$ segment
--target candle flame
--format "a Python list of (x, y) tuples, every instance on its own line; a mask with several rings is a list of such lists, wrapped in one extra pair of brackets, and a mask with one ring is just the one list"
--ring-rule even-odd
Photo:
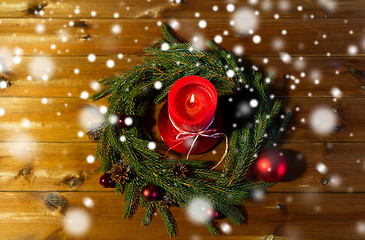
[(194, 100), (194, 95), (193, 93), (190, 100), (190, 104), (193, 105), (195, 101)]

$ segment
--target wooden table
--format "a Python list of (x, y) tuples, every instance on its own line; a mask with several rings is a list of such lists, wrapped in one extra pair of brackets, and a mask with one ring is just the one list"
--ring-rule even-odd
[[(99, 162), (87, 163), (87, 157), (95, 153), (95, 143), (88, 139), (79, 120), (82, 111), (103, 106), (103, 102), (93, 103), (85, 97), (95, 92), (95, 81), (104, 76), (123, 72), (142, 61), (143, 48), (152, 45), (161, 37), (160, 23), (169, 23), (180, 36), (191, 42), (197, 39), (213, 39), (219, 34), (223, 39), (221, 46), (230, 51), (240, 45), (244, 50), (244, 61), (249, 61), (266, 74), (273, 71), (277, 73), (273, 86), (273, 93), (284, 101), (286, 108), (294, 114), (280, 147), (286, 151), (290, 167), (291, 178), (272, 187), (260, 202), (250, 199), (246, 201), (247, 223), (223, 234), (219, 239), (363, 239), (365, 235), (365, 186), (364, 182), (365, 160), (365, 29), (365, 0), (334, 0), (320, 1), (310, 0), (232, 1), (236, 11), (246, 7), (258, 11), (259, 24), (252, 35), (236, 33), (230, 25), (232, 14), (226, 8), (229, 1), (209, 0), (134, 0), (112, 1), (94, 0), (26, 1), (10, 0), (0, 2), (0, 53), (2, 67), (0, 97), (0, 239), (167, 239), (168, 236), (159, 215), (146, 230), (140, 226), (141, 211), (131, 220), (122, 219), (122, 196), (114, 194), (113, 189), (104, 189), (97, 183), (101, 174), (98, 170)], [(339, 119), (335, 130), (327, 136), (317, 135), (310, 127), (310, 114), (321, 105), (333, 110)], [(74, 208), (84, 209), (90, 216), (91, 226), (85, 235), (78, 237), (70, 235), (63, 227), (64, 216)], [(183, 211), (174, 209), (180, 229), (179, 239), (212, 239), (205, 227), (196, 226), (187, 219)], [(194, 157), (204, 160), (217, 158), (224, 148), (221, 143), (215, 156), (210, 153)], [(85, 207), (85, 198), (93, 201), (94, 207)], [(253, 35), (261, 36), (260, 44), (253, 43)], [(332, 96), (337, 87), (342, 93), (342, 97)], [(321, 162), (327, 167), (327, 171), (317, 171)], [(199, 20), (206, 20), (206, 28), (199, 28)], [(107, 67), (108, 60), (114, 61), (114, 68)], [(89, 54), (95, 54), (95, 61), (88, 61)], [(232, 224), (226, 218), (221, 224)]]

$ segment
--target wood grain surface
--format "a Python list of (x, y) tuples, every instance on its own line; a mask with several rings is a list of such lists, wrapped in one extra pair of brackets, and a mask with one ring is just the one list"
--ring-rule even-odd
[[(365, 84), (365, 80), (362, 75), (365, 71), (365, 60), (362, 56), (356, 57), (341, 57), (309, 56), (301, 58), (296, 56), (291, 64), (284, 64), (279, 57), (257, 57), (245, 56), (244, 60), (254, 65), (264, 72), (264, 76), (275, 71), (276, 75), (271, 88), (276, 96), (291, 97), (308, 97), (308, 93), (311, 93), (313, 97), (332, 97), (331, 90), (334, 86), (342, 90), (343, 98), (352, 97), (363, 97), (365, 93), (365, 89), (361, 88)], [(29, 71), (29, 66), (38, 57), (27, 56), (22, 58), (21, 63), (13, 66), (11, 73), (5, 77), (12, 83), (12, 86), (1, 92), (1, 97), (74, 97), (79, 98), (82, 91), (94, 92), (91, 85), (99, 79), (108, 75), (121, 74), (136, 65), (144, 63), (142, 56), (130, 55), (124, 56), (120, 60), (116, 55), (111, 57), (101, 56), (96, 58), (95, 62), (89, 63), (87, 56), (50, 56), (49, 61), (53, 63), (54, 67), (53, 73), (49, 75), (48, 81), (37, 78), (28, 81)], [(107, 67), (106, 62), (111, 59), (115, 60), (115, 67), (111, 69)], [(301, 82), (293, 91), (288, 86), (293, 85), (297, 85), (292, 78), (293, 77)], [(320, 84), (314, 84), (317, 77), (320, 81)], [(75, 74), (75, 69), (79, 69), (79, 73)], [(264, 59), (267, 59), (268, 63), (264, 64)], [(303, 72), (305, 76), (300, 76)]]
[[(9, 48), (22, 47), (24, 55), (32, 55), (42, 53), (42, 55), (87, 55), (91, 53), (98, 55), (137, 54), (142, 54), (143, 48), (156, 43), (161, 36), (161, 23), (170, 23), (165, 19), (46, 19), (3, 19), (1, 24), (2, 32), (0, 39), (2, 45)], [(192, 19), (183, 18), (171, 23), (176, 25), (175, 29), (185, 39), (192, 42), (196, 36), (199, 43), (203, 46), (206, 39), (213, 39), (219, 34), (224, 40), (221, 45), (231, 51), (235, 45), (243, 45), (247, 56), (278, 56), (280, 52), (285, 52), (291, 55), (319, 55), (326, 56), (327, 52), (333, 55), (347, 55), (349, 44), (357, 43), (363, 36), (363, 18), (348, 19), (346, 23), (340, 18), (310, 19), (280, 19), (276, 20), (268, 19), (261, 19), (255, 34), (261, 35), (261, 44), (255, 44), (252, 39), (252, 35), (234, 33), (230, 25), (230, 19), (207, 19), (207, 27), (203, 29), (198, 27), (199, 19), (191, 18)], [(287, 31), (286, 36), (281, 35), (283, 30)], [(23, 41), (13, 41), (19, 37)], [(55, 44), (56, 48), (52, 49), (51, 44)], [(228, 31), (228, 35), (224, 35), (224, 31)], [(332, 26), (331, 32), (327, 27)], [(117, 26), (118, 31), (112, 29)], [(348, 33), (352, 30), (352, 34)]]
[[(150, 226), (143, 228), (140, 224), (142, 211), (138, 211), (132, 220), (121, 219), (121, 211), (116, 210), (122, 207), (122, 197), (111, 192), (66, 192), (56, 193), (59, 199), (63, 201), (59, 208), (49, 204), (49, 194), (54, 197), (55, 192), (6, 192), (0, 194), (3, 203), (0, 207), (0, 225), (2, 229), (8, 229), (2, 233), (6, 239), (120, 239), (163, 239), (162, 230), (163, 223), (159, 216), (155, 216)], [(260, 202), (246, 201), (247, 223), (239, 227), (232, 227), (232, 234), (224, 234), (221, 239), (263, 239), (274, 236), (278, 239), (335, 239), (339, 236), (343, 239), (357, 239), (356, 226), (363, 220), (364, 204), (364, 194), (318, 193), (273, 193), (268, 195)], [(90, 230), (87, 236), (74, 238), (68, 236), (63, 227), (64, 214), (77, 209), (83, 209), (90, 217)], [(176, 208), (172, 210), (179, 221), (180, 233), (176, 239), (213, 239), (205, 228), (191, 223), (184, 212)], [(93, 206), (85, 207), (85, 198), (93, 199)], [(220, 224), (227, 224), (228, 220), (222, 220)], [(30, 206), (24, 209), (24, 205)]]
[[(95, 153), (95, 143), (32, 143), (2, 142), (0, 146), (1, 154), (0, 162), (2, 169), (0, 177), (0, 192), (5, 191), (113, 191), (115, 190), (101, 188), (97, 183), (100, 176), (98, 170), (99, 162), (87, 163), (87, 157)], [(273, 186), (267, 191), (276, 193), (285, 192), (360, 192), (365, 191), (365, 184), (362, 180), (365, 164), (361, 157), (365, 154), (365, 143), (327, 143), (284, 143), (280, 145), (287, 157), (291, 174), (284, 178), (284, 182)], [(206, 161), (214, 161), (218, 160), (216, 155), (224, 151), (224, 143), (216, 148), (217, 154), (209, 153), (191, 156), (191, 159)], [(322, 161), (329, 169), (328, 173), (322, 174), (316, 170), (316, 165)], [(8, 150), (24, 147), (31, 149), (25, 155), (13, 153)], [(159, 149), (164, 149), (163, 143), (159, 142)], [(320, 181), (328, 179), (328, 183), (324, 184)], [(341, 183), (334, 182), (337, 179), (341, 179)], [(351, 152), (355, 146), (357, 151)]]
[[(203, 0), (134, 0), (113, 1), (91, 0), (69, 1), (8, 0), (0, 3), (0, 84), (0, 139), (0, 239), (21, 240), (43, 239), (47, 240), (72, 239), (169, 239), (160, 216), (156, 215), (148, 228), (141, 227), (140, 220), (142, 213), (140, 208), (132, 220), (122, 219), (123, 200), (121, 196), (99, 185), (99, 161), (88, 162), (87, 158), (95, 154), (96, 144), (87, 138), (85, 119), (97, 119), (99, 108), (108, 105), (103, 101), (93, 102), (80, 96), (90, 95), (97, 91), (96, 81), (104, 76), (123, 73), (137, 64), (143, 63), (143, 49), (155, 43), (162, 37), (160, 25), (167, 22), (185, 40), (202, 47), (205, 40), (222, 37), (221, 47), (236, 52), (238, 46), (243, 50), (239, 54), (246, 69), (257, 68), (265, 75), (276, 71), (276, 76), (272, 83), (272, 90), (275, 97), (283, 101), (283, 110), (293, 114), (287, 131), (278, 144), (288, 160), (288, 173), (284, 179), (257, 197), (244, 201), (248, 219), (242, 226), (236, 227), (226, 219), (219, 222), (225, 231), (218, 239), (267, 239), (365, 239), (365, 185), (364, 181), (365, 163), (365, 2), (361, 0), (239, 0), (235, 1)], [(182, 210), (173, 208), (180, 230), (179, 239), (212, 239), (205, 227), (193, 224)], [(332, 111), (337, 121), (335, 128), (327, 135), (319, 135), (311, 129), (311, 115), (320, 106)], [(235, 13), (242, 10), (257, 11), (258, 24), (253, 34), (237, 33), (231, 25)], [(67, 216), (80, 208), (90, 220), (90, 226), (84, 235), (76, 236), (66, 229)], [(225, 150), (222, 142), (215, 150), (190, 158), (204, 161), (218, 161)], [(151, 128), (159, 151), (164, 152), (167, 148), (160, 138), (156, 124)], [(234, 105), (221, 98), (220, 102), (224, 107)], [(250, 19), (245, 15), (240, 17), (242, 25)], [(234, 12), (227, 11), (227, 4), (234, 4)], [(258, 44), (252, 40), (256, 34), (262, 39)], [(162, 105), (155, 108), (154, 123)], [(198, 27), (201, 20), (206, 20), (206, 28)], [(89, 54), (94, 54), (96, 58), (92, 63), (88, 59)], [(113, 68), (106, 65), (111, 59), (114, 63)]]

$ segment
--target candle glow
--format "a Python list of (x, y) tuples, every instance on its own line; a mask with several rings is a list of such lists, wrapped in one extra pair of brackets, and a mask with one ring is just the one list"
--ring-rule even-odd
[(190, 99), (190, 103), (189, 101), (188, 107), (192, 108), (193, 107), (194, 107), (195, 98), (193, 93)]

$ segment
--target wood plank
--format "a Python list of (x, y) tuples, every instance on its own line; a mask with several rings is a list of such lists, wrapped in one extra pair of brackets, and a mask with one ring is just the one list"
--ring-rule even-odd
[[(0, 106), (5, 112), (4, 116), (0, 116), (0, 141), (13, 141), (17, 142), (21, 141), (32, 142), (88, 142), (86, 134), (78, 138), (79, 131), (87, 132), (79, 120), (81, 113), (93, 106), (89, 105), (89, 101), (75, 98), (57, 98), (47, 99), (48, 104), (42, 104), (42, 98), (2, 98)], [(363, 124), (365, 116), (362, 112), (365, 102), (365, 98), (346, 98), (338, 100), (335, 103), (332, 98), (284, 98), (284, 108), (293, 111), (294, 116), (292, 118), (288, 130), (282, 139), (285, 142), (364, 142), (363, 135), (365, 131), (365, 125)], [(325, 136), (318, 135), (313, 132), (309, 126), (310, 120), (310, 114), (316, 109), (323, 106), (337, 112), (338, 126), (337, 131)], [(99, 116), (91, 109), (85, 112), (87, 119), (95, 119)], [(156, 124), (152, 129), (155, 134), (159, 133)], [(155, 112), (155, 120), (157, 117), (160, 106)], [(103, 103), (98, 103), (94, 106), (98, 108)], [(161, 139), (156, 134), (155, 139)], [(228, 101), (225, 107), (229, 108)]]
[[(0, 147), (0, 162), (1, 166), (0, 181), (0, 191), (114, 191), (114, 189), (104, 189), (98, 183), (101, 173), (97, 171), (100, 164), (99, 159), (92, 163), (87, 163), (87, 157), (95, 154), (96, 143), (19, 143), (1, 142)], [(349, 144), (341, 143), (286, 143), (278, 145), (287, 158), (289, 164), (288, 173), (283, 181), (268, 189), (269, 192), (365, 192), (364, 176), (365, 164), (363, 157), (365, 153), (365, 143), (353, 143)], [(218, 162), (224, 151), (224, 147), (222, 143), (215, 150), (204, 154), (190, 156), (191, 160), (212, 161)], [(165, 152), (167, 147), (162, 143), (158, 143), (158, 151)], [(323, 170), (316, 165), (323, 163), (328, 170), (320, 172), (316, 169)], [(216, 170), (221, 171), (221, 165)]]
[[(25, 193), (0, 193), (2, 201), (0, 208), (0, 227), (7, 230), (2, 232), (2, 236), (6, 239), (64, 239), (76, 239), (63, 228), (64, 213), (69, 213), (76, 208), (85, 211), (90, 221), (90, 227), (86, 233), (77, 239), (136, 239), (169, 239), (159, 215), (155, 216), (151, 224), (145, 229), (140, 226), (141, 210), (137, 210), (136, 216), (131, 220), (121, 219), (122, 198), (112, 193), (60, 193), (60, 198), (68, 201), (68, 207), (62, 209), (52, 208), (44, 201), (49, 193), (23, 192)], [(219, 239), (264, 239), (272, 234), (277, 239), (364, 239), (362, 228), (365, 211), (364, 203), (365, 199), (365, 194), (318, 194), (312, 193), (298, 194), (292, 193), (290, 194), (267, 194), (261, 203), (247, 201), (245, 206), (248, 216), (248, 222), (240, 227), (234, 227), (228, 219), (220, 220), (218, 224), (230, 224), (231, 233), (224, 233)], [(205, 227), (191, 223), (183, 211), (176, 208), (172, 208), (180, 229), (180, 235), (173, 239), (212, 239)], [(94, 206), (90, 209), (82, 205), (85, 197), (92, 199)]]
[[(272, 84), (273, 93), (277, 96), (306, 97), (310, 93), (316, 97), (332, 97), (331, 89), (338, 88), (342, 93), (342, 97), (360, 97), (364, 96), (365, 92), (362, 88), (365, 83), (363, 76), (365, 69), (365, 59), (362, 57), (303, 57), (302, 61), (297, 55), (291, 64), (284, 64), (279, 57), (248, 57), (244, 59), (246, 68), (251, 68), (252, 64), (256, 66), (266, 75), (272, 72), (277, 72)], [(40, 79), (41, 74), (33, 75), (30, 67), (33, 62), (37, 61), (38, 57), (22, 57), (21, 63), (12, 67), (10, 75), (3, 75), (12, 83), (11, 87), (1, 91), (0, 96), (5, 97), (70, 97), (79, 97), (82, 91), (86, 91), (95, 92), (91, 88), (93, 83), (99, 79), (108, 75), (121, 74), (127, 71), (137, 64), (143, 63), (142, 56), (123, 56), (122, 60), (115, 56), (106, 57), (104, 56), (96, 56), (95, 62), (89, 62), (87, 57), (61, 57), (55, 56), (47, 59), (54, 65), (52, 73), (48, 75), (48, 81), (43, 81)], [(110, 59), (114, 60), (115, 64), (114, 68), (108, 68), (105, 63)], [(320, 81), (320, 84), (314, 84), (317, 77)], [(296, 86), (295, 90), (290, 90), (291, 85)], [(294, 79), (299, 79), (300, 83), (296, 84)], [(267, 59), (268, 63), (264, 65), (263, 60)], [(75, 68), (80, 72), (75, 75)], [(27, 79), (32, 75), (32, 80)]]
[[(183, 3), (177, 4), (172, 0), (160, 0), (146, 1), (140, 0), (136, 1), (130, 0), (126, 0), (122, 2), (113, 1), (106, 3), (100, 0), (89, 0), (78, 1), (76, 6), (71, 0), (57, 1), (53, 1), (49, 2), (44, 6), (42, 1), (35, 1), (21, 2), (13, 0), (14, 1), (7, 1), (0, 10), (0, 17), (4, 18), (15, 17), (21, 17), (28, 18), (32, 17), (43, 18), (66, 18), (70, 16), (84, 18), (113, 18), (113, 13), (119, 13), (119, 18), (177, 18), (194, 17), (194, 13), (199, 12), (201, 18), (229, 18), (233, 13), (226, 11), (227, 2), (214, 0), (206, 0), (203, 5), (200, 1), (179, 1)], [(305, 1), (295, 0), (287, 1), (273, 0), (268, 3), (262, 2), (259, 4), (250, 4), (246, 1), (234, 2), (235, 9), (246, 8), (250, 8), (260, 11), (260, 18), (273, 18), (274, 14), (279, 13), (281, 18), (307, 18), (312, 14), (316, 17), (322, 18), (325, 17), (344, 17), (349, 18), (364, 17), (365, 8), (362, 0), (353, 0), (349, 1), (343, 0), (338, 0), (335, 2), (324, 2), (325, 4), (311, 0)], [(43, 10), (43, 14), (29, 14), (34, 12), (39, 5)], [(218, 11), (213, 11), (213, 6), (218, 6)], [(298, 6), (302, 6), (303, 10), (298, 11)], [(96, 12), (95, 16), (91, 15), (92, 10)], [(74, 12), (79, 8), (79, 12)]]
[(2, 167), (0, 175), (1, 182), (0, 187), (3, 191), (17, 191), (21, 190), (40, 191), (60, 191), (64, 190), (69, 191), (114, 191), (114, 189), (105, 189), (99, 185), (98, 181), (101, 174), (98, 170), (100, 163), (97, 159), (91, 163), (87, 162), (87, 157), (95, 155), (96, 144), (92, 143), (66, 143), (62, 144), (42, 143), (34, 143), (16, 142), (14, 143), (1, 143), (0, 146), (1, 151), (0, 160)]
[[(25, 55), (37, 55), (41, 53), (45, 55), (61, 54), (66, 55), (87, 55), (91, 53), (98, 55), (137, 54), (141, 54), (144, 47), (150, 46), (157, 42), (162, 36), (158, 21), (167, 22), (162, 19), (151, 20), (143, 19), (96, 19), (86, 20), (80, 25), (75, 19), (73, 27), (68, 26), (71, 20), (57, 19), (52, 20), (30, 19), (4, 19), (0, 25), (2, 46), (12, 49), (16, 47), (23, 49)], [(359, 40), (363, 38), (364, 24), (363, 19), (352, 19), (345, 23), (343, 19), (328, 19), (311, 19), (307, 20), (297, 19), (262, 20), (254, 34), (261, 36), (261, 41), (258, 45), (253, 42), (253, 36), (235, 34), (231, 28), (229, 20), (225, 21), (218, 19), (210, 19), (206, 28), (202, 29), (198, 27), (199, 19), (179, 19), (180, 27), (176, 32), (188, 41), (193, 41), (194, 36), (204, 43), (204, 39), (214, 39), (218, 34), (223, 37), (222, 47), (230, 49), (237, 45), (242, 45), (245, 50), (245, 54), (249, 56), (278, 56), (280, 52), (284, 53), (306, 55), (319, 55), (324, 56), (328, 53), (335, 55), (347, 55), (350, 46), (354, 45), (357, 49), (353, 55), (364, 53), (364, 47)], [(43, 24), (44, 33), (36, 33), (36, 27)], [(120, 26), (120, 33), (113, 34), (112, 30), (113, 26)], [(288, 31), (285, 36), (281, 35), (282, 30)], [(225, 30), (229, 31), (227, 37), (223, 34)], [(53, 43), (56, 49), (51, 48)], [(83, 27), (85, 23), (87, 27)]]

